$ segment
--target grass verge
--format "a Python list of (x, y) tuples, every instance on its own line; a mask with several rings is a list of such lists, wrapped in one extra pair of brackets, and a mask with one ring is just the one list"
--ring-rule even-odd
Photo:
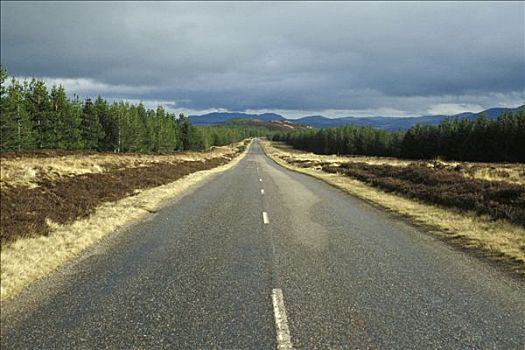
[[(263, 148), (266, 154), (277, 163), (291, 170), (306, 174), (320, 179), (351, 194), (402, 216), (419, 225), (423, 226), (431, 233), (459, 247), (464, 248), (495, 261), (501, 262), (508, 266), (513, 273), (521, 277), (525, 277), (525, 229), (504, 220), (496, 220), (486, 215), (479, 215), (473, 212), (465, 211), (428, 204), (392, 193), (388, 193), (349, 176), (338, 173), (327, 173), (319, 166), (306, 167), (294, 165), (292, 160), (300, 158), (302, 164), (309, 156), (303, 153), (300, 157), (294, 157), (294, 152), (292, 152), (274, 147), (269, 141), (263, 141)], [(322, 157), (315, 154), (316, 158)]]
[(175, 181), (161, 186), (146, 189), (133, 195), (122, 198), (114, 202), (106, 202), (96, 207), (88, 216), (70, 223), (62, 224), (47, 220), (49, 231), (47, 235), (21, 238), (3, 244), (1, 249), (0, 262), (1, 269), (0, 300), (4, 301), (13, 297), (34, 281), (41, 278), (54, 271), (68, 261), (76, 257), (83, 251), (117, 229), (131, 224), (154, 212), (167, 201), (178, 197), (191, 187), (196, 186), (210, 176), (224, 171), (234, 166), (246, 155), (246, 150), (228, 163), (211, 169), (194, 172)]

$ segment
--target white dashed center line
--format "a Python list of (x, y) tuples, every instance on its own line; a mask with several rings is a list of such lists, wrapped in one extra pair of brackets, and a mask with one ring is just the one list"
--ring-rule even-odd
[(263, 179), (259, 178), (259, 181), (262, 182), (262, 180)]
[(265, 212), (262, 213), (263, 218), (263, 222), (264, 224), (268, 224), (269, 223), (268, 214)]
[(264, 189), (259, 190), (261, 191), (261, 195), (264, 195)]
[(286, 350), (293, 349), (290, 335), (284, 302), (283, 294), (281, 289), (272, 289), (272, 298), (275, 321), (276, 326), (276, 330), (277, 350)]

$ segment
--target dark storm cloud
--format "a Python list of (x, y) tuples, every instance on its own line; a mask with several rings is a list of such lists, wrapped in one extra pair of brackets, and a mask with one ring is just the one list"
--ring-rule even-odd
[(12, 75), (45, 77), (60, 81), (80, 93), (101, 94), (107, 97), (165, 101), (172, 101), (179, 107), (194, 110), (216, 108), (235, 110), (260, 110), (269, 109), (310, 111), (335, 110), (379, 110), (387, 108), (419, 114), (441, 104), (464, 104), (481, 107), (517, 103), (524, 98), (525, 61), (524, 46), (524, 2), (408, 3), (310, 3), (222, 3), (56, 2), (31, 3), (2, 1), (1, 60)]

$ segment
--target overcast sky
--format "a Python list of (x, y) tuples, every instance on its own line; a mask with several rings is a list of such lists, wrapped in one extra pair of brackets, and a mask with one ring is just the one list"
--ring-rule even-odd
[(476, 111), (495, 106), (514, 107), (525, 102), (525, 2), (275, 2), (156, 2), (11, 2), (1, 1), (1, 63), (16, 77), (38, 77), (50, 82), (62, 83), (70, 93), (76, 93), (83, 97), (101, 95), (106, 98), (143, 101), (149, 106), (166, 105), (176, 112), (196, 113), (220, 110), (257, 112), (272, 111), (291, 117), (318, 114), (330, 116), (406, 115), (449, 114), (465, 111)]

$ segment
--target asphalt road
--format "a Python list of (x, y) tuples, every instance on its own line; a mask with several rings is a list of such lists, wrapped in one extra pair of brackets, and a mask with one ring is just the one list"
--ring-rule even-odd
[(181, 199), (164, 207), (151, 219), (115, 234), (64, 269), (35, 285), (17, 299), (2, 306), (1, 349), (53, 349), (57, 348), (124, 349), (172, 348), (177, 349), (285, 349), (291, 347), (298, 349), (395, 348), (402, 349), (444, 348), (451, 349), (523, 349), (525, 345), (525, 286), (486, 263), (454, 249), (400, 220), (315, 179), (283, 169), (267, 158), (255, 141), (246, 157), (232, 169), (214, 177)]

